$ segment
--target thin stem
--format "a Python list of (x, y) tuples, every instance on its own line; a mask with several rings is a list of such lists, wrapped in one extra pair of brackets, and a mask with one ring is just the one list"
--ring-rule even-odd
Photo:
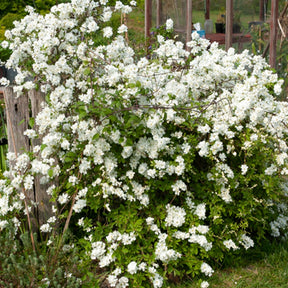
[(27, 216), (28, 224), (30, 235), (32, 247), (34, 252), (36, 251), (35, 247), (35, 243), (32, 229), (31, 221), (29, 213), (29, 211), (27, 203), (26, 195), (24, 193), (25, 197), (24, 201), (25, 205), (25, 208)]
[(62, 235), (62, 239), (64, 235), (69, 226), (70, 220), (72, 216), (73, 210), (74, 205), (75, 203), (77, 192), (73, 195), (72, 200), (72, 201), (68, 216), (67, 217), (63, 231)]

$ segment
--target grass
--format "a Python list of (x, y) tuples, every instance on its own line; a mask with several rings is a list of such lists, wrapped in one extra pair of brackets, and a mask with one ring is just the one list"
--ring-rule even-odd
[[(284, 241), (275, 241), (272, 243), (266, 242), (261, 249), (250, 250), (244, 257), (234, 259), (234, 263), (226, 264), (224, 268), (217, 269), (212, 277), (208, 281), (210, 284), (209, 288), (288, 288), (288, 240)], [(187, 281), (179, 285), (170, 285), (164, 288), (192, 288), (196, 287), (196, 281)], [(229, 259), (229, 261), (233, 261), (233, 259)]]

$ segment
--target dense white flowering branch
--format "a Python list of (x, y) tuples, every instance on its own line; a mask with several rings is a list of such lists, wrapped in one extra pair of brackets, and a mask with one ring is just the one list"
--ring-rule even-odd
[[(53, 205), (53, 217), (39, 229), (44, 233), (49, 233), (58, 226), (54, 225), (58, 220), (63, 231), (55, 231), (64, 236), (71, 222), (79, 226), (84, 236), (78, 241), (87, 243), (83, 259), (89, 255), (94, 264), (109, 270), (108, 281), (112, 287), (161, 287), (166, 274), (176, 270), (183, 277), (186, 271), (200, 271), (205, 277), (211, 277), (214, 271), (208, 263), (215, 257), (221, 258), (229, 250), (254, 247), (253, 234), (256, 230), (265, 232), (265, 221), (271, 222), (272, 235), (278, 235), (288, 222), (284, 212), (272, 200), (283, 194), (283, 178), (274, 176), (288, 174), (287, 135), (288, 103), (274, 100), (282, 83), (261, 57), (251, 55), (246, 51), (237, 55), (232, 48), (227, 53), (194, 32), (190, 44), (191, 52), (185, 51), (184, 44), (158, 35), (158, 46), (150, 60), (145, 57), (135, 61), (135, 53), (127, 44), (123, 36), (127, 27), (122, 25), (113, 30), (108, 24), (114, 12), (131, 12), (131, 7), (117, 0), (114, 9), (107, 6), (107, 1), (72, 0), (71, 2), (53, 7), (48, 15), (41, 16), (28, 7), (28, 15), (6, 34), (12, 54), (6, 65), (18, 71), (14, 91), (19, 94), (36, 87), (45, 94), (47, 101), (35, 119), (36, 127), (25, 132), (28, 138), (43, 137), (41, 145), (33, 147), (33, 151), (20, 158), (8, 174), (11, 179), (1, 181), (0, 215), (4, 218), (23, 208), (15, 204), (27, 199), (25, 195), (20, 197), (17, 191), (31, 182), (36, 175), (41, 175), (41, 183), (47, 184), (55, 178), (59, 179), (59, 188), (51, 184), (47, 191)], [(174, 26), (169, 20), (166, 25), (169, 30)], [(208, 287), (208, 281), (202, 281), (201, 287)], [(25, 166), (25, 174), (18, 173)], [(259, 219), (260, 214), (265, 220)]]

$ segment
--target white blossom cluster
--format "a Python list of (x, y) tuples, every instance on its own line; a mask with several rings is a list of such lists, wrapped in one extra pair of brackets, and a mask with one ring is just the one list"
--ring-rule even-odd
[(203, 273), (207, 276), (211, 277), (214, 272), (214, 271), (210, 265), (204, 262), (201, 264), (201, 272)]
[[(284, 176), (288, 174), (287, 136), (288, 132), (288, 102), (277, 102), (272, 96), (279, 93), (282, 81), (269, 69), (267, 64), (260, 56), (252, 56), (246, 51), (237, 55), (232, 48), (227, 52), (219, 49), (217, 44), (198, 37), (197, 33), (192, 33), (192, 41), (187, 44), (191, 51), (185, 50), (183, 43), (158, 37), (159, 47), (153, 54), (154, 62), (144, 58), (134, 61), (134, 51), (127, 44), (122, 34), (127, 31), (127, 27), (121, 24), (115, 36), (112, 28), (106, 25), (116, 10), (128, 14), (136, 2), (126, 5), (117, 0), (114, 9), (107, 6), (107, 1), (74, 0), (54, 7), (49, 14), (43, 16), (28, 8), (29, 14), (22, 20), (15, 23), (15, 28), (5, 33), (10, 48), (13, 52), (6, 66), (17, 70), (15, 91), (19, 95), (25, 91), (38, 87), (47, 95), (47, 101), (35, 120), (35, 128), (26, 131), (25, 135), (33, 140), (38, 135), (43, 136), (42, 145), (33, 147), (32, 154), (8, 155), (9, 160), (16, 163), (6, 174), (7, 180), (0, 180), (0, 215), (4, 216), (16, 210), (23, 209), (22, 201), (26, 196), (21, 192), (33, 189), (34, 175), (41, 175), (41, 183), (46, 184), (64, 172), (61, 179), (66, 179), (68, 189), (58, 192), (54, 184), (47, 189), (47, 194), (61, 207), (72, 205), (72, 212), (76, 217), (92, 204), (94, 198), (104, 202), (105, 212), (110, 213), (115, 199), (126, 204), (137, 202), (139, 214), (144, 213), (147, 225), (157, 239), (151, 253), (154, 258), (154, 265), (132, 260), (127, 265), (116, 268), (107, 278), (111, 287), (129, 287), (128, 275), (147, 272), (154, 287), (160, 287), (164, 284), (160, 265), (184, 258), (182, 254), (169, 246), (167, 238), (201, 246), (206, 252), (211, 250), (213, 242), (208, 242), (210, 227), (203, 222), (209, 218), (209, 210), (204, 198), (194, 199), (197, 187), (190, 183), (187, 173), (194, 174), (189, 158), (196, 147), (196, 156), (211, 162), (213, 166), (207, 174), (207, 193), (228, 207), (236, 201), (232, 195), (239, 185), (236, 175), (246, 176), (254, 170), (244, 160), (234, 168), (228, 159), (236, 159), (240, 154), (249, 157), (253, 148), (259, 143), (272, 145), (275, 159), (266, 164), (264, 174), (268, 177), (278, 174)], [(125, 233), (115, 230), (99, 241), (92, 241), (93, 237), (86, 236), (91, 243), (90, 259), (97, 261), (100, 268), (117, 266), (116, 252), (125, 246), (133, 245), (138, 237), (134, 231)], [(150, 210), (158, 190), (157, 183), (161, 183), (161, 188), (169, 200), (164, 206), (166, 216), (158, 223)], [(238, 242), (246, 249), (253, 247), (254, 241), (244, 233)], [(281, 222), (287, 224), (287, 218), (279, 216), (278, 221), (271, 224), (273, 234), (277, 237)], [(41, 232), (49, 233), (57, 219), (52, 218), (40, 227)], [(212, 276), (213, 270), (208, 264), (202, 263), (200, 271), (206, 276)], [(189, 142), (193, 124), (199, 134), (197, 143)], [(231, 239), (223, 242), (224, 247), (235, 250), (239, 247)], [(96, 45), (95, 37), (109, 38), (108, 45)], [(240, 148), (236, 145), (241, 137), (245, 138)], [(166, 26), (172, 29), (174, 21), (167, 21)], [(0, 228), (4, 229), (8, 223), (0, 221)], [(249, 127), (249, 133), (243, 134), (245, 127)], [(209, 287), (205, 280), (200, 287)], [(53, 215), (62, 210), (54, 208)], [(197, 225), (189, 222), (194, 217)], [(79, 226), (84, 227), (83, 220), (79, 221)]]

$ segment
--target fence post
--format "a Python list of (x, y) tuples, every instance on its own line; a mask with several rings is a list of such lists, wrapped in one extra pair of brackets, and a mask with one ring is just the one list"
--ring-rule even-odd
[(10, 152), (14, 152), (18, 155), (25, 151), (29, 151), (30, 147), (29, 143), (29, 139), (23, 135), (24, 131), (28, 129), (29, 117), (29, 104), (28, 95), (24, 94), (16, 98), (13, 91), (13, 87), (5, 87), (3, 90), (5, 105), (7, 121), (8, 150)]
[[(24, 131), (29, 128), (30, 113), (33, 118), (35, 118), (42, 108), (41, 103), (45, 101), (45, 96), (40, 91), (32, 90), (18, 97), (16, 97), (12, 87), (1, 88), (2, 93), (3, 92), (4, 96), (7, 124), (8, 148), (8, 152), (15, 152), (19, 155), (26, 151), (31, 151), (34, 146), (41, 144), (42, 137), (29, 141), (28, 137), (24, 135)], [(41, 175), (36, 175), (34, 181), (34, 188), (30, 191), (26, 191), (28, 200), (38, 204), (31, 212), (32, 223), (33, 225), (33, 230), (36, 231), (38, 227), (47, 222), (47, 219), (52, 216), (51, 202), (49, 204), (49, 197), (47, 193), (48, 184), (40, 184)], [(30, 110), (29, 104), (31, 104), (31, 108)], [(13, 165), (13, 162), (8, 164)]]
[[(2, 89), (4, 96), (5, 107), (6, 113), (7, 127), (8, 151), (15, 153), (17, 158), (21, 154), (26, 151), (30, 151), (30, 146), (28, 137), (24, 136), (24, 131), (28, 129), (29, 121), (29, 101), (27, 93), (20, 95), (22, 96), (16, 97), (12, 86)], [(30, 217), (33, 230), (36, 230), (37, 222), (36, 210), (33, 205), (32, 208)], [(25, 191), (28, 202), (35, 202), (35, 193), (34, 189), (29, 190)], [(11, 168), (14, 165), (13, 161), (8, 163)]]
[[(48, 218), (52, 216), (52, 204), (49, 202), (50, 198), (46, 192), (51, 183), (47, 184), (41, 184), (41, 175), (36, 175), (34, 179), (35, 190), (35, 194), (36, 202), (38, 203), (37, 208), (37, 216), (38, 222), (40, 226), (47, 222)], [(35, 119), (38, 114), (42, 109), (42, 103), (45, 102), (45, 95), (39, 91), (33, 89), (28, 92), (29, 97), (31, 105), (31, 116)], [(34, 147), (41, 144), (43, 137), (39, 136), (37, 139), (33, 139), (31, 143), (32, 147)], [(37, 131), (37, 127), (33, 127)]]

